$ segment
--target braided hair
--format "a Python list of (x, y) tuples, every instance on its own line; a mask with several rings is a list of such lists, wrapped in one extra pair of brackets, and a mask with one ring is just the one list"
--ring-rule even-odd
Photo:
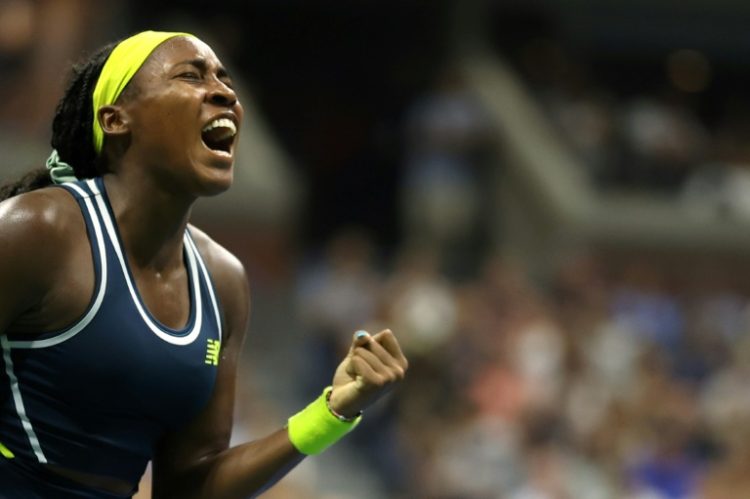
[[(63, 96), (57, 106), (52, 125), (51, 147), (57, 150), (61, 160), (71, 165), (77, 178), (92, 178), (102, 172), (101, 156), (97, 156), (93, 143), (92, 129), (93, 123), (92, 95), (102, 69), (107, 59), (117, 43), (112, 43), (101, 48), (84, 61), (73, 66), (70, 80)], [(47, 170), (41, 167), (26, 174), (21, 179), (6, 184), (0, 187), (0, 201), (20, 194), (51, 185), (52, 181)]]

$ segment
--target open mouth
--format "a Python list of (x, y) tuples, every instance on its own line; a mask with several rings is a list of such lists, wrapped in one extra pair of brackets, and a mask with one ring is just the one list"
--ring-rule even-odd
[(237, 133), (237, 128), (233, 121), (227, 118), (220, 118), (213, 121), (204, 127), (201, 132), (201, 136), (204, 143), (210, 150), (227, 154), (231, 154), (232, 146)]

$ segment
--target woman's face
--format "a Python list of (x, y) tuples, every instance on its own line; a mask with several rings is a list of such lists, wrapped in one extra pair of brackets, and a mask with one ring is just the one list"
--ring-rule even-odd
[(134, 86), (132, 95), (122, 105), (130, 132), (125, 162), (131, 162), (148, 169), (158, 182), (190, 196), (203, 196), (217, 194), (229, 188), (232, 182), (234, 161), (239, 130), (243, 115), (243, 110), (232, 87), (232, 82), (218, 58), (208, 45), (194, 38), (176, 37), (166, 41), (155, 50), (129, 83)]

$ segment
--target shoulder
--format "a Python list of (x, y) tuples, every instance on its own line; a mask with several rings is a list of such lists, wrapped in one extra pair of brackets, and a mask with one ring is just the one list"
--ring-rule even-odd
[[(3, 278), (0, 282), (0, 301), (4, 306), (3, 313), (17, 314), (38, 302), (63, 277), (66, 263), (83, 237), (85, 239), (85, 225), (75, 200), (61, 188), (46, 188), (16, 196), (0, 202), (0, 274)], [(9, 318), (0, 313), (0, 322)]]
[(74, 235), (85, 227), (79, 208), (72, 196), (60, 188), (44, 188), (15, 196), (0, 202), (0, 250), (4, 253), (9, 250), (22, 248), (25, 258), (31, 255), (46, 256), (58, 256), (73, 244)]
[(211, 238), (205, 232), (189, 224), (190, 233), (211, 275), (213, 283), (222, 305), (230, 331), (239, 328), (244, 329), (249, 312), (250, 291), (248, 279), (244, 266), (238, 258), (225, 248)]
[(201, 255), (214, 278), (224, 281), (229, 281), (230, 285), (242, 284), (247, 282), (247, 276), (243, 265), (238, 258), (225, 248), (211, 238), (204, 232), (191, 224), (189, 227), (190, 233)]

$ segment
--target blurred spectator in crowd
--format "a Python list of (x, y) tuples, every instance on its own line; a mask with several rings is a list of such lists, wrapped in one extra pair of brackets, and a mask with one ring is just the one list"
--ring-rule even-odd
[(354, 229), (343, 231), (332, 238), (325, 247), (321, 255), (309, 261), (300, 273), (297, 294), (300, 316), (308, 330), (306, 338), (311, 359), (317, 359), (310, 362), (311, 371), (307, 379), (311, 390), (318, 390), (321, 385), (318, 376), (328, 376), (327, 367), (336, 365), (333, 360), (346, 353), (352, 332), (370, 325), (376, 313), (382, 279), (375, 266), (375, 255), (371, 240), (364, 231)]
[(744, 222), (750, 220), (750, 126), (743, 121), (731, 121), (723, 125), (716, 133), (713, 145), (714, 150), (709, 160), (702, 163), (688, 178), (682, 190), (682, 199), (687, 210), (694, 216), (709, 219), (727, 218)]
[[(694, 94), (705, 91), (710, 82), (708, 62), (702, 54), (694, 51), (676, 51), (667, 58), (664, 71), (667, 76), (650, 85), (644, 82), (654, 80), (653, 76), (643, 78), (642, 88), (636, 91), (624, 84), (620, 87), (614, 82), (603, 83), (606, 74), (612, 80), (613, 69), (609, 67), (609, 73), (599, 64), (553, 38), (540, 37), (526, 41), (515, 57), (519, 70), (539, 99), (551, 120), (587, 172), (592, 182), (600, 188), (651, 192), (676, 195), (696, 168), (708, 160), (713, 148), (713, 139), (710, 128), (696, 115)], [(624, 62), (618, 71), (643, 71), (638, 67), (628, 68)]]
[(654, 497), (668, 499), (683, 499), (694, 497), (701, 478), (702, 468), (701, 457), (696, 454), (694, 446), (697, 437), (698, 419), (698, 407), (688, 388), (672, 377), (669, 371), (670, 366), (663, 351), (653, 350), (643, 358), (638, 386), (631, 403), (636, 412), (641, 433), (628, 453), (625, 464), (628, 487), (636, 497)]
[(710, 138), (707, 130), (674, 92), (667, 95), (639, 96), (626, 104), (621, 112), (622, 132), (625, 144), (625, 155), (621, 158), (622, 164), (613, 182), (621, 185), (637, 187), (645, 186), (651, 190), (672, 193), (677, 193), (694, 167), (705, 160)]
[(595, 83), (592, 76), (583, 63), (575, 59), (558, 41), (548, 38), (535, 38), (525, 43), (519, 54), (519, 66), (522, 76), (526, 77), (528, 84), (538, 97), (553, 124), (579, 160), (592, 182), (604, 182), (617, 162), (622, 148), (622, 139), (619, 133), (618, 99), (610, 90)]
[(488, 118), (480, 104), (468, 90), (462, 75), (457, 67), (448, 64), (439, 76), (433, 89), (412, 104), (406, 119), (406, 147), (404, 171), (402, 175), (400, 210), (402, 216), (404, 237), (425, 244), (433, 245), (448, 265), (460, 267), (461, 262), (472, 259), (472, 250), (482, 243), (488, 229), (486, 218), (490, 212), (491, 188), (487, 161), (491, 138)]
[(746, 423), (750, 415), (750, 398), (747, 394), (747, 387), (750, 382), (750, 342), (746, 335), (735, 348), (730, 363), (721, 369), (710, 381), (703, 392), (700, 402), (702, 414), (708, 427), (714, 431), (721, 453), (710, 464), (701, 491), (701, 496), (710, 499), (738, 499), (750, 495), (750, 434)]
[(435, 249), (429, 246), (405, 247), (397, 256), (395, 265), (383, 294), (385, 313), (384, 322), (391, 324), (394, 329), (399, 331), (399, 337), (402, 347), (412, 358), (429, 356), (444, 345), (455, 333), (458, 313), (456, 299), (452, 286), (441, 270), (440, 260)]
[(613, 291), (612, 304), (612, 315), (617, 323), (625, 330), (635, 335), (643, 336), (642, 340), (649, 344), (655, 343), (670, 351), (680, 344), (684, 330), (684, 317), (678, 300), (665, 287), (661, 273), (652, 265), (645, 262), (635, 262), (625, 267), (620, 285)]

